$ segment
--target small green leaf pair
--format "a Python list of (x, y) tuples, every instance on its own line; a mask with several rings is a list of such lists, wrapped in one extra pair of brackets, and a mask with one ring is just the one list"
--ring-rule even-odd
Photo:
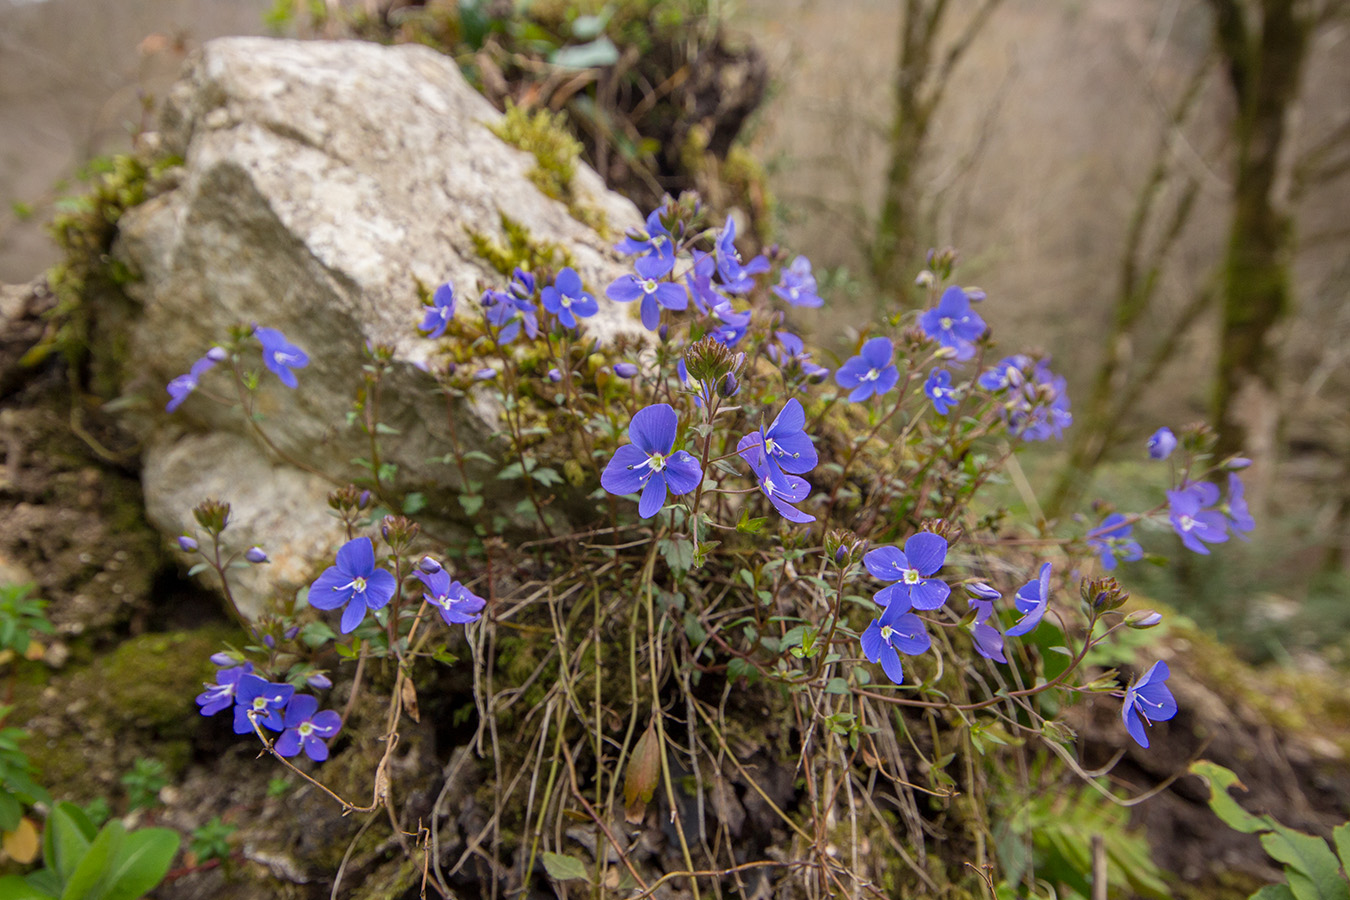
[(25, 877), (10, 875), (0, 878), (0, 895), (11, 900), (139, 900), (164, 878), (180, 843), (179, 835), (170, 829), (150, 828), (128, 831), (120, 821), (114, 819), (98, 831), (83, 810), (71, 803), (62, 802), (55, 805), (47, 821), (43, 838), (43, 860), (46, 867)]

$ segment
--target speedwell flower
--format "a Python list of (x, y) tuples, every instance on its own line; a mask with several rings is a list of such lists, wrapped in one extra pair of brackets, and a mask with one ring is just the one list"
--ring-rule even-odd
[(924, 386), (924, 392), (932, 402), (935, 410), (939, 415), (946, 416), (951, 409), (956, 405), (958, 399), (956, 392), (953, 388), (950, 373), (944, 369), (937, 369), (930, 375)]
[(746, 435), (738, 441), (737, 452), (750, 462), (749, 451), (762, 452), (784, 472), (799, 475), (810, 471), (818, 462), (817, 451), (804, 430), (806, 422), (804, 410), (799, 400), (793, 398), (788, 401), (767, 429), (762, 427), (755, 432)]
[(849, 359), (837, 370), (835, 377), (840, 386), (851, 390), (849, 402), (860, 402), (874, 395), (879, 396), (889, 392), (899, 380), (898, 370), (892, 362), (894, 348), (892, 342), (884, 337), (875, 337), (866, 342), (858, 355)]
[(1170, 689), (1165, 684), (1171, 673), (1165, 662), (1158, 661), (1127, 690), (1122, 710), (1122, 718), (1129, 734), (1144, 748), (1150, 747), (1144, 725), (1173, 718), (1179, 709)]
[(1132, 524), (1123, 514), (1113, 513), (1105, 518), (1098, 527), (1089, 531), (1086, 536), (1089, 547), (1099, 553), (1103, 567), (1109, 572), (1117, 566), (1117, 555), (1123, 561), (1135, 561), (1143, 558), (1143, 551), (1138, 542), (1132, 539)]
[(898, 606), (903, 610), (911, 609), (932, 610), (941, 607), (950, 595), (950, 585), (932, 577), (944, 564), (948, 546), (946, 539), (931, 532), (918, 532), (906, 541), (904, 551), (892, 546), (879, 547), (868, 552), (864, 557), (864, 564), (870, 574), (879, 580), (896, 582), (873, 595), (876, 602), (887, 607)]
[(1167, 492), (1171, 525), (1186, 547), (1194, 552), (1204, 555), (1210, 553), (1205, 543), (1220, 543), (1228, 541), (1227, 520), (1222, 513), (1213, 508), (1219, 499), (1219, 488), (1210, 482), (1190, 482), (1179, 490)]
[(1048, 607), (1050, 591), (1050, 576), (1052, 567), (1050, 563), (1043, 563), (1037, 579), (1029, 582), (1016, 592), (1014, 602), (1017, 610), (1024, 615), (1017, 623), (1006, 631), (1006, 636), (1019, 636), (1030, 632), (1035, 629), (1042, 619)]
[(678, 416), (669, 404), (656, 404), (637, 411), (628, 427), (631, 443), (618, 448), (601, 477), (602, 486), (611, 494), (624, 495), (640, 492), (639, 513), (642, 518), (648, 518), (656, 514), (664, 504), (668, 491), (678, 496), (691, 492), (701, 483), (703, 473), (698, 461), (685, 450), (672, 452), (678, 428)]
[(641, 278), (631, 275), (625, 275), (613, 282), (606, 290), (606, 296), (615, 301), (625, 303), (641, 300), (640, 315), (644, 327), (653, 332), (660, 326), (660, 309), (685, 310), (688, 304), (688, 297), (684, 288), (676, 283), (657, 280), (651, 277)]
[(279, 330), (260, 326), (254, 328), (254, 335), (262, 345), (264, 365), (278, 377), (284, 385), (293, 389), (298, 386), (298, 380), (291, 370), (307, 366), (310, 358), (304, 351), (289, 342)]
[(973, 342), (983, 334), (987, 326), (981, 317), (971, 309), (969, 295), (959, 287), (951, 286), (945, 290), (936, 307), (924, 313), (920, 318), (919, 323), (924, 332), (943, 346), (955, 350), (955, 359), (964, 360), (971, 358), (974, 354)]
[(352, 632), (363, 619), (367, 610), (377, 610), (383, 608), (393, 596), (396, 586), (394, 576), (385, 570), (376, 568), (372, 541), (365, 536), (348, 541), (337, 553), (335, 566), (328, 568), (309, 588), (308, 601), (310, 605), (320, 610), (331, 610), (345, 605), (340, 627), (343, 634)]
[(435, 288), (431, 304), (424, 307), (424, 319), (419, 328), (429, 340), (441, 337), (455, 314), (456, 300), (452, 283), (447, 282)]
[(452, 581), (449, 574), (443, 568), (429, 574), (421, 571), (415, 573), (425, 587), (424, 599), (439, 610), (446, 624), (465, 624), (477, 621), (487, 601), (474, 594), (457, 581)]
[(969, 606), (976, 611), (976, 616), (970, 626), (976, 651), (983, 657), (1003, 663), (1007, 662), (1003, 649), (1003, 635), (987, 621), (993, 616), (994, 602), (1001, 598), (1001, 593), (981, 581), (966, 585)]
[(757, 446), (746, 446), (740, 453), (749, 464), (761, 490), (768, 498), (777, 511), (785, 518), (795, 523), (802, 524), (816, 520), (813, 515), (798, 510), (795, 505), (805, 500), (810, 492), (810, 483), (798, 476), (784, 473), (775, 462), (765, 456)]
[(287, 707), (284, 719), (285, 732), (277, 739), (274, 748), (278, 754), (284, 757), (296, 756), (302, 749), (314, 762), (322, 762), (328, 758), (328, 749), (324, 740), (336, 735), (341, 726), (341, 718), (337, 712), (330, 710), (317, 712), (318, 702), (314, 696), (301, 694), (293, 697)]
[(245, 662), (243, 665), (218, 669), (216, 683), (207, 683), (202, 685), (207, 689), (196, 697), (196, 703), (202, 707), (201, 714), (205, 716), (211, 716), (235, 704), (235, 696), (240, 679), (244, 676), (252, 673), (253, 667), (252, 662)]
[(819, 308), (824, 302), (817, 292), (818, 288), (810, 262), (805, 256), (799, 256), (782, 272), (780, 283), (772, 288), (773, 292), (791, 305), (810, 308)]
[(166, 389), (171, 398), (166, 407), (166, 412), (174, 412), (197, 387), (200, 379), (203, 375), (217, 364), (217, 359), (209, 354), (193, 363), (188, 373), (177, 376), (168, 383)]
[(661, 278), (673, 269), (675, 262), (675, 245), (669, 230), (662, 224), (660, 214), (664, 207), (659, 207), (646, 216), (645, 233), (629, 234), (614, 248), (620, 252), (627, 254), (644, 254), (634, 264), (636, 271), (644, 278)]
[(270, 683), (256, 674), (243, 674), (236, 685), (233, 729), (236, 734), (252, 733), (254, 729), (250, 719), (250, 712), (259, 724), (274, 731), (281, 731), (284, 727), (283, 710), (295, 691), (293, 685)]
[(577, 327), (577, 318), (589, 318), (598, 312), (598, 305), (593, 296), (585, 292), (579, 274), (573, 269), (567, 266), (559, 272), (553, 285), (544, 288), (541, 297), (544, 308), (555, 315), (563, 326), (570, 329)]
[(931, 647), (931, 639), (918, 615), (905, 611), (900, 604), (893, 604), (869, 624), (861, 636), (860, 641), (864, 656), (873, 663), (880, 663), (887, 677), (896, 684), (902, 684), (904, 677), (900, 654), (914, 656), (925, 652)]
[(1239, 477), (1231, 471), (1228, 478), (1229, 496), (1225, 508), (1229, 523), (1234, 533), (1244, 540), (1244, 534), (1255, 529), (1255, 522), (1249, 511), (1245, 496), (1244, 487)]
[(1174, 433), (1166, 426), (1160, 428), (1148, 439), (1146, 446), (1150, 459), (1161, 460), (1168, 458), (1178, 445), (1178, 441)]

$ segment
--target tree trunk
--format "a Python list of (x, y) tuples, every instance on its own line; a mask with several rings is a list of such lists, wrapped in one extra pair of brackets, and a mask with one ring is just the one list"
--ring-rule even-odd
[(1225, 59), (1236, 102), (1233, 130), (1235, 143), (1234, 204), (1222, 280), (1220, 351), (1215, 403), (1219, 457), (1243, 452), (1259, 463), (1249, 494), (1252, 506), (1259, 509), (1268, 500), (1280, 420), (1280, 352), (1285, 323), (1294, 310), (1291, 270), (1295, 239), (1290, 201), (1291, 158), (1288, 122), (1298, 97), (1313, 21), (1312, 12), (1303, 0), (1209, 0), (1215, 11), (1216, 42)]

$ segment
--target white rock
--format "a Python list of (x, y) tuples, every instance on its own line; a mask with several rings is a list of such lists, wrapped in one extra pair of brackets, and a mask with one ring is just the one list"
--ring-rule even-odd
[[(195, 530), (190, 509), (209, 495), (234, 505), (236, 542), (263, 545), (275, 563), (247, 571), (240, 605), (253, 615), (272, 591), (294, 590), (328, 564), (338, 536), (322, 499), (332, 485), (268, 456), (237, 412), (193, 395), (173, 417), (162, 415), (166, 383), (187, 368), (234, 324), (255, 322), (277, 328), (311, 356), (295, 392), (266, 374), (258, 408), (281, 449), (339, 480), (355, 476), (350, 460), (366, 451), (343, 418), (352, 403), (367, 341), (393, 346), (396, 364), (382, 391), (382, 421), (404, 432), (388, 448), (408, 482), (439, 480), (454, 487), (454, 467), (426, 463), (447, 451), (442, 410), (429, 377), (419, 370), (434, 346), (414, 332), (421, 318), (415, 285), (453, 281), (461, 304), (477, 300), (478, 287), (504, 287), (504, 280), (476, 255), (465, 227), (497, 234), (501, 212), (524, 224), (535, 238), (567, 246), (587, 287), (596, 294), (629, 269), (611, 248), (616, 236), (642, 220), (633, 204), (604, 190), (595, 174), (581, 165), (574, 189), (606, 215), (614, 234), (602, 237), (537, 190), (527, 178), (534, 158), (501, 142), (486, 126), (501, 116), (462, 79), (453, 61), (425, 47), (234, 38), (210, 42), (195, 56), (167, 99), (160, 136), (165, 150), (185, 160), (174, 187), (124, 215), (115, 252), (140, 275), (126, 290), (141, 305), (121, 339), (129, 349), (122, 395), (144, 401), (127, 419), (145, 440), (144, 492), (152, 520), (169, 536)], [(592, 333), (633, 330), (628, 310), (603, 300)], [(456, 419), (471, 442), (487, 434), (479, 410), (463, 410)], [(203, 387), (228, 384), (214, 372)]]

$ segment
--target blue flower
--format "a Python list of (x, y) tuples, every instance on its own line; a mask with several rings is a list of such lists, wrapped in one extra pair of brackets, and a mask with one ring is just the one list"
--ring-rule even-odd
[(1160, 428), (1148, 439), (1146, 446), (1150, 459), (1161, 460), (1168, 458), (1178, 445), (1178, 440), (1172, 431), (1165, 426)]
[(773, 292), (791, 305), (809, 308), (817, 308), (823, 305), (823, 299), (817, 294), (818, 286), (813, 274), (811, 264), (805, 256), (799, 256), (782, 272), (780, 283), (772, 288)]
[(878, 618), (873, 620), (861, 635), (860, 642), (864, 656), (873, 663), (880, 663), (887, 677), (895, 684), (903, 684), (904, 676), (900, 653), (911, 656), (925, 653), (931, 647), (931, 639), (919, 617), (907, 611), (899, 604), (892, 604)]
[(451, 581), (449, 574), (443, 568), (431, 573), (420, 572), (415, 573), (425, 586), (424, 599), (439, 609), (446, 624), (467, 624), (478, 620), (486, 601), (465, 588), (459, 581)]
[(937, 413), (944, 416), (957, 404), (958, 400), (956, 392), (952, 387), (951, 373), (944, 369), (937, 369), (930, 375), (924, 386), (925, 394), (930, 398)]
[(418, 327), (430, 339), (438, 338), (442, 336), (455, 313), (456, 300), (453, 286), (449, 281), (437, 287), (433, 294), (432, 303), (424, 308), (425, 313), (423, 323)]
[(241, 676), (236, 686), (233, 729), (236, 734), (253, 733), (254, 729), (249, 718), (250, 712), (258, 723), (274, 731), (280, 731), (284, 728), (283, 709), (294, 693), (294, 687), (288, 684), (276, 684), (268, 682), (257, 675), (249, 673)]
[(919, 532), (907, 539), (903, 552), (892, 546), (884, 546), (869, 551), (864, 557), (864, 565), (872, 576), (883, 581), (896, 582), (873, 595), (876, 602), (886, 607), (897, 606), (906, 609), (932, 610), (941, 607), (950, 595), (950, 586), (932, 576), (943, 566), (949, 543), (939, 535), (927, 532)]
[(336, 565), (327, 569), (309, 588), (308, 601), (311, 606), (323, 610), (331, 610), (346, 605), (340, 624), (342, 634), (350, 633), (361, 623), (367, 610), (377, 610), (383, 608), (393, 596), (396, 586), (394, 576), (385, 570), (376, 568), (373, 545), (369, 538), (361, 537), (347, 542), (336, 553)]
[(285, 386), (294, 389), (299, 385), (292, 369), (306, 367), (310, 359), (303, 350), (289, 343), (281, 332), (272, 328), (259, 326), (254, 328), (254, 335), (262, 345), (264, 365), (278, 377)]
[(323, 740), (335, 736), (342, 725), (341, 718), (337, 712), (330, 710), (317, 712), (318, 702), (314, 696), (301, 694), (293, 697), (287, 707), (284, 719), (285, 732), (275, 742), (274, 748), (278, 754), (284, 757), (296, 756), (302, 749), (314, 762), (322, 762), (328, 758), (328, 748)]
[(1114, 570), (1117, 564), (1117, 554), (1123, 561), (1135, 561), (1143, 558), (1143, 551), (1138, 542), (1132, 539), (1132, 523), (1122, 514), (1114, 513), (1107, 516), (1098, 527), (1089, 531), (1086, 536), (1089, 547), (1099, 553), (1103, 567), (1108, 571)]
[(685, 277), (686, 284), (697, 309), (704, 314), (723, 306), (729, 306), (730, 299), (718, 290), (718, 286), (713, 283), (712, 278), (716, 271), (716, 261), (712, 255), (701, 251), (694, 251), (693, 257), (694, 263)]
[(784, 472), (799, 475), (810, 471), (818, 462), (817, 451), (804, 430), (806, 422), (804, 410), (800, 402), (794, 398), (789, 400), (767, 429), (763, 428), (742, 437), (737, 446), (737, 452), (749, 462), (752, 454), (766, 453), (771, 461)]
[(1050, 563), (1043, 563), (1037, 579), (1029, 582), (1017, 591), (1014, 598), (1015, 608), (1024, 615), (1015, 625), (1006, 631), (1006, 635), (1011, 637), (1026, 634), (1035, 629), (1042, 619), (1047, 609), (1050, 595), (1050, 577), (1052, 568)]
[(235, 704), (235, 696), (240, 679), (244, 676), (252, 673), (253, 667), (252, 662), (245, 662), (243, 665), (218, 669), (216, 683), (203, 684), (206, 690), (196, 697), (196, 703), (202, 707), (201, 714), (205, 716), (211, 716)]
[(166, 389), (171, 398), (166, 407), (166, 412), (173, 413), (197, 387), (200, 377), (216, 365), (218, 361), (209, 354), (194, 362), (187, 374), (177, 376), (168, 383)]
[(858, 355), (847, 360), (836, 372), (835, 377), (840, 386), (851, 390), (849, 397), (850, 402), (860, 402), (874, 395), (881, 396), (893, 388), (899, 380), (898, 370), (892, 362), (894, 348), (890, 340), (884, 337), (875, 337), (866, 342)]
[(737, 449), (749, 464), (761, 490), (780, 514), (791, 522), (802, 524), (816, 520), (813, 515), (798, 510), (795, 505), (805, 500), (810, 492), (810, 483), (798, 476), (784, 473), (775, 462), (767, 458), (757, 446), (744, 445)]
[(656, 280), (649, 277), (640, 279), (632, 275), (625, 275), (613, 282), (606, 290), (606, 296), (615, 301), (626, 303), (641, 299), (640, 313), (643, 326), (651, 331), (656, 331), (660, 323), (660, 308), (675, 310), (687, 309), (688, 299), (685, 289), (676, 283)]
[(1032, 365), (1030, 357), (1019, 354), (1007, 357), (980, 375), (977, 382), (980, 386), (991, 392), (997, 392), (1021, 385), (1025, 379), (1023, 371)]
[(675, 262), (675, 245), (669, 230), (662, 224), (660, 214), (663, 208), (659, 207), (647, 216), (645, 233), (629, 234), (614, 248), (622, 253), (629, 254), (643, 253), (642, 257), (635, 262), (634, 267), (641, 277), (658, 279), (666, 275), (673, 269)]
[(734, 244), (735, 234), (735, 224), (732, 216), (728, 215), (725, 225), (715, 242), (714, 255), (719, 276), (725, 288), (732, 293), (741, 294), (751, 290), (754, 285), (753, 275), (768, 271), (770, 263), (762, 256), (758, 256), (747, 264), (742, 264), (741, 257)]
[(774, 331), (775, 342), (767, 345), (765, 353), (782, 371), (785, 377), (791, 380), (799, 374), (812, 381), (822, 380), (829, 375), (830, 370), (811, 362), (811, 353), (804, 350), (804, 343), (800, 337), (788, 331)]
[(955, 358), (959, 360), (970, 359), (974, 354), (973, 342), (983, 334), (987, 327), (982, 318), (971, 309), (969, 295), (959, 287), (951, 286), (946, 289), (935, 308), (926, 312), (920, 317), (919, 324), (926, 334), (943, 346), (955, 350)]
[(643, 518), (654, 516), (664, 505), (668, 491), (678, 496), (694, 491), (702, 480), (702, 470), (697, 460), (685, 450), (672, 452), (678, 428), (678, 416), (669, 404), (655, 404), (638, 411), (631, 420), (629, 433), (632, 443), (618, 448), (601, 477), (602, 486), (611, 494), (624, 495), (640, 492), (639, 515)]
[(988, 623), (994, 612), (994, 602), (1001, 598), (1001, 593), (980, 581), (967, 586), (969, 607), (976, 611), (976, 617), (970, 625), (976, 651), (984, 658), (1007, 664), (1003, 649), (1003, 636), (998, 630)]
[(563, 326), (570, 329), (577, 327), (577, 317), (588, 318), (598, 313), (598, 305), (593, 296), (585, 292), (579, 275), (574, 269), (567, 267), (559, 272), (554, 284), (543, 289), (541, 297), (544, 308), (556, 316)]
[(523, 327), (528, 337), (535, 338), (539, 334), (536, 306), (529, 301), (530, 293), (525, 293), (524, 288), (533, 286), (533, 275), (517, 269), (508, 291), (485, 291), (480, 300), (485, 312), (485, 319), (499, 330), (495, 338), (498, 345), (505, 345), (514, 341)]
[(1174, 697), (1165, 683), (1171, 673), (1165, 662), (1158, 661), (1127, 690), (1122, 708), (1122, 718), (1129, 734), (1144, 748), (1149, 748), (1149, 741), (1144, 726), (1155, 722), (1169, 720), (1177, 714), (1178, 707)]
[(1228, 520), (1234, 534), (1245, 540), (1244, 534), (1255, 529), (1255, 522), (1249, 511), (1245, 496), (1244, 487), (1239, 477), (1234, 473), (1230, 471), (1228, 480), (1229, 496), (1226, 506)]
[(1211, 508), (1219, 501), (1219, 489), (1210, 482), (1190, 482), (1178, 490), (1166, 492), (1169, 503), (1169, 517), (1173, 529), (1186, 547), (1194, 552), (1205, 555), (1209, 553), (1206, 543), (1222, 543), (1228, 540), (1227, 520), (1221, 512)]

